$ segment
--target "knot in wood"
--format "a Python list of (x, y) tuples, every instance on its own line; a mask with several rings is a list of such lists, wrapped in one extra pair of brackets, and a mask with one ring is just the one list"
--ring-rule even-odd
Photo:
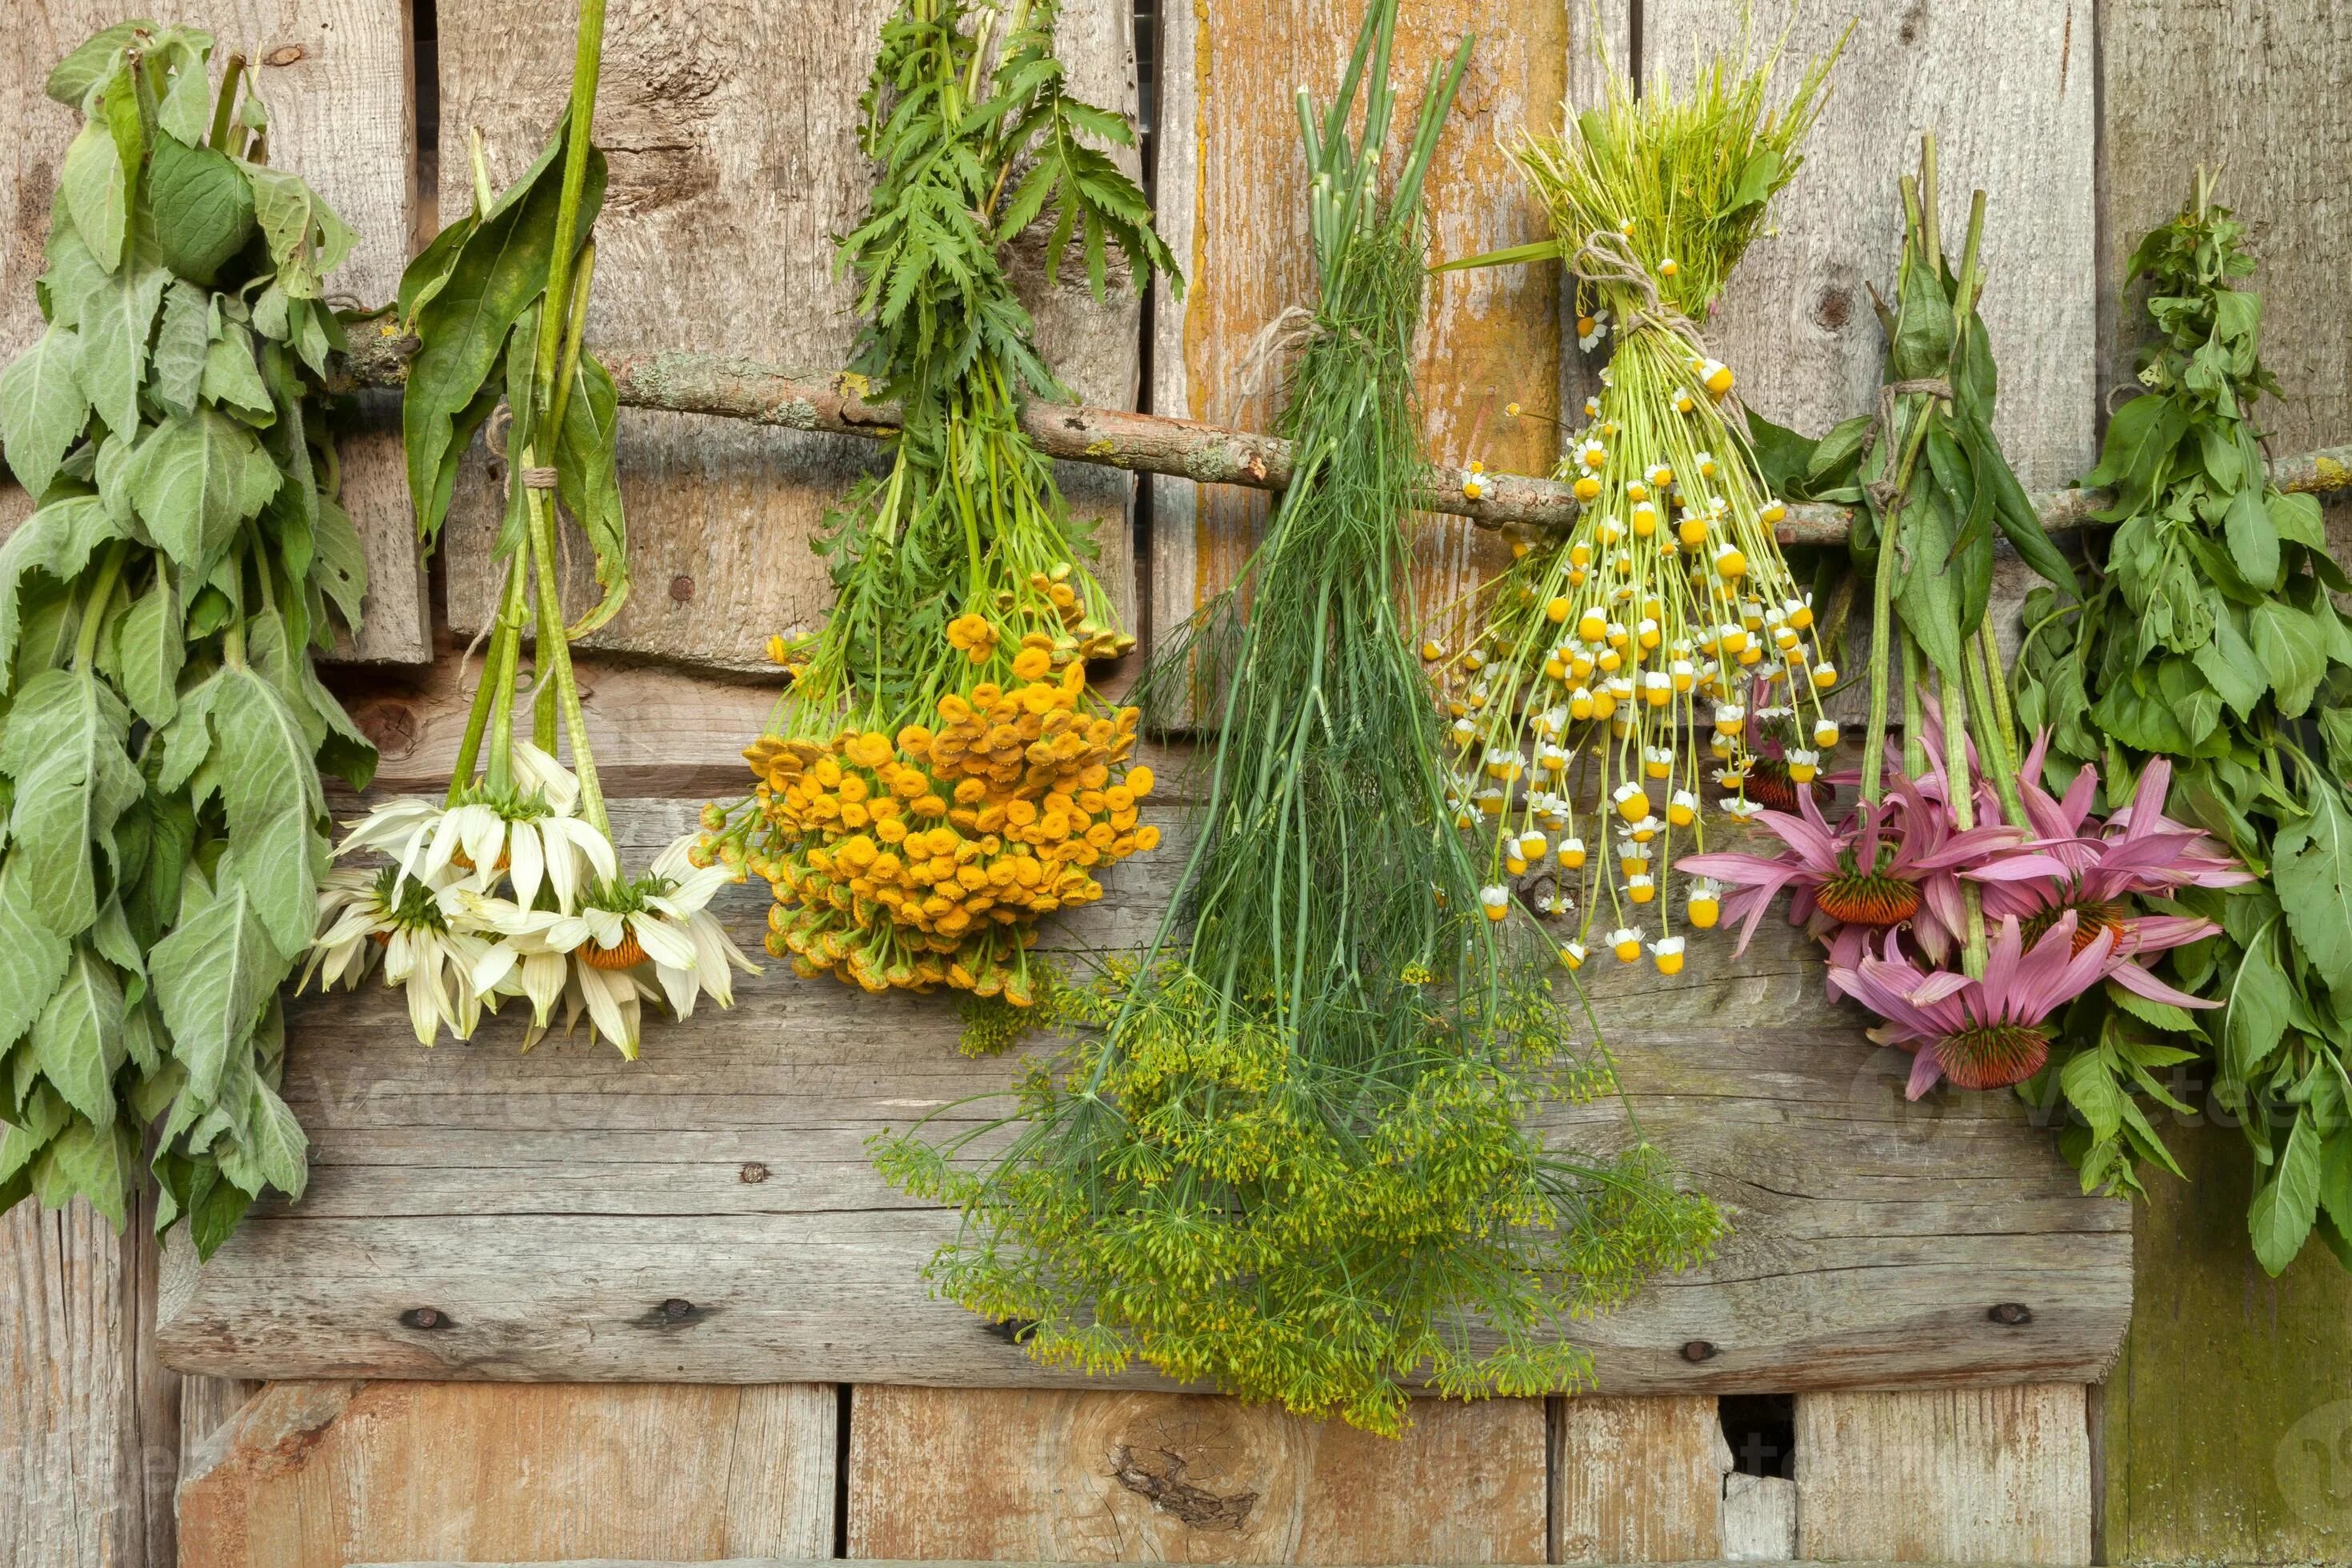
[(273, 49), (263, 57), (263, 64), (275, 68), (283, 68), (292, 66), (305, 58), (306, 51), (300, 45), (288, 44)]
[(1685, 1361), (1695, 1364), (1701, 1363), (1712, 1359), (1718, 1353), (1717, 1346), (1711, 1342), (1701, 1339), (1695, 1339), (1684, 1343), (1680, 1349), (1680, 1354)]
[(1260, 1494), (1253, 1490), (1222, 1495), (1183, 1479), (1188, 1461), (1181, 1453), (1164, 1447), (1145, 1450), (1140, 1454), (1124, 1443), (1111, 1453), (1111, 1473), (1123, 1488), (1149, 1500), (1156, 1509), (1172, 1515), (1185, 1524), (1198, 1530), (1237, 1532), (1244, 1529)]
[(411, 1308), (401, 1314), (400, 1321), (404, 1326), (419, 1331), (436, 1331), (446, 1326), (446, 1319), (438, 1309), (428, 1306)]
[(2003, 1302), (1991, 1306), (1987, 1314), (1989, 1321), (2007, 1326), (2022, 1326), (2030, 1324), (2033, 1320), (2033, 1313), (2031, 1308), (2021, 1303)]

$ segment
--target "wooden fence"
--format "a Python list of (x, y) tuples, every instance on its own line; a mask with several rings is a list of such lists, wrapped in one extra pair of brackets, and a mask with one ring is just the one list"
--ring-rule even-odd
[[(650, 1032), (643, 1062), (552, 1043), (521, 1058), (502, 1029), (427, 1053), (375, 992), (299, 1009), (287, 1091), (314, 1141), (312, 1190), (299, 1208), (266, 1205), (205, 1268), (76, 1210), (0, 1219), (0, 1568), (628, 1557), (1521, 1563), (1754, 1557), (2056, 1562), (2281, 1561), (2352, 1555), (2352, 1285), (2323, 1257), (2266, 1280), (2242, 1245), (2243, 1158), (2228, 1129), (2168, 1128), (2199, 1184), (2165, 1184), (2140, 1215), (2077, 1194), (2048, 1136), (2001, 1099), (1906, 1103), (1900, 1062), (1819, 1001), (1818, 965), (1783, 937), (1735, 962), (1708, 943), (1665, 1010), (1599, 993), (1643, 1120), (1739, 1222), (1722, 1259), (1593, 1327), (1601, 1396), (1426, 1407), (1395, 1444), (1134, 1379), (1092, 1387), (1038, 1372), (1006, 1338), (925, 1297), (916, 1272), (946, 1221), (883, 1191), (862, 1160), (866, 1132), (1006, 1076), (958, 1057), (939, 1001), (856, 999), (772, 968), (733, 1011)], [(2320, 0), (1904, 0), (1863, 10), (1806, 165), (1709, 326), (1764, 413), (1815, 429), (1865, 405), (1882, 352), (1865, 287), (1894, 268), (1897, 177), (1934, 128), (1956, 208), (1972, 184), (1990, 194), (1989, 321), (2003, 367), (2000, 433), (2029, 487), (2059, 487), (2089, 466), (2105, 396), (2129, 372), (2120, 259), (2212, 161), (2267, 258), (2268, 356), (2291, 398), (2270, 412), (2277, 453), (2352, 437), (2350, 11)], [(721, 351), (805, 374), (837, 367), (853, 331), (828, 242), (860, 209), (869, 176), (849, 133), (884, 0), (634, 0), (614, 5), (596, 138), (612, 155), (593, 335), (611, 349)], [(1329, 86), (1354, 29), (1354, 0), (1195, 0), (1148, 9), (1143, 94), (1128, 0), (1066, 0), (1062, 45), (1084, 93), (1154, 110), (1150, 173), (1190, 293), (1106, 307), (1034, 285), (1048, 356), (1087, 401), (1254, 426), (1269, 412), (1238, 392), (1251, 340), (1309, 283), (1289, 84)], [(622, 837), (649, 847), (740, 780), (738, 749), (766, 710), (765, 637), (812, 624), (827, 599), (809, 534), (873, 449), (847, 437), (644, 412), (623, 420), (635, 598), (583, 663), (591, 721)], [(512, 173), (561, 103), (572, 7), (467, 0), (171, 0), (158, 18), (199, 21), (261, 62), (277, 160), (302, 169), (364, 237), (337, 286), (373, 303), (467, 190), (467, 131)], [(1599, 53), (1654, 80), (1738, 29), (1725, 0), (1412, 0), (1398, 41), (1405, 60), (1483, 35), (1431, 185), (1439, 252), (1459, 257), (1539, 233), (1498, 141), (1599, 82)], [(378, 790), (439, 787), (464, 721), (456, 650), (488, 614), (491, 458), (477, 449), (431, 576), (415, 559), (392, 434), (346, 447), (346, 489), (370, 544), (369, 625), (334, 680), (384, 755)], [(1434, 457), (1543, 472), (1552, 415), (1586, 386), (1553, 273), (1527, 269), (1452, 275), (1433, 287), (1422, 368)], [(1266, 501), (1255, 491), (1070, 468), (1073, 501), (1104, 521), (1105, 571), (1148, 636), (1231, 573)], [(22, 346), (68, 118), (38, 91), (51, 61), (119, 12), (97, 0), (4, 0), (0, 70), (0, 360)], [(1169, 879), (1168, 850), (1129, 865), (1076, 934), (1112, 947), (1139, 934)], [(1491, 536), (1433, 519), (1422, 539), (1423, 590), (1443, 603), (1493, 564)], [(1810, 54), (1846, 24), (1845, 7), (1802, 0), (1787, 47)]]

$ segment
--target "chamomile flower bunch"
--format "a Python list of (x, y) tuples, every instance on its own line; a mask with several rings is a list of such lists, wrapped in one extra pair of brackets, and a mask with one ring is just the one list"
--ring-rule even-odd
[[(1839, 677), (1820, 651), (1813, 608), (1773, 536), (1788, 508), (1759, 479), (1728, 368), (1707, 350), (1697, 325), (1800, 161), (1796, 152), (1818, 114), (1834, 52), (1807, 67), (1789, 103), (1775, 112), (1767, 102), (1773, 60), (1712, 59), (1685, 94), (1654, 83), (1639, 99), (1613, 74), (1604, 100), (1555, 134), (1523, 138), (1514, 155), (1552, 216), (1556, 241), (1454, 264), (1471, 266), (1559, 256), (1577, 277), (1580, 344), (1611, 355), (1559, 469), (1582, 506), (1572, 530), (1524, 549), (1486, 592), (1480, 633), (1457, 658), (1424, 648), (1453, 724), (1457, 786), (1478, 801), (1466, 821), (1497, 881), (1508, 874), (1544, 909), (1573, 901), (1566, 960), (1601, 950), (1674, 973), (1683, 962), (1667, 870), (1684, 848), (1703, 844), (1708, 820), (1741, 822), (1756, 809), (1746, 792), (1755, 763), (1753, 710), (1773, 708), (1790, 750), (1821, 750), (1837, 736), (1820, 702)], [(1517, 848), (1539, 828), (1559, 847), (1541, 868)]]

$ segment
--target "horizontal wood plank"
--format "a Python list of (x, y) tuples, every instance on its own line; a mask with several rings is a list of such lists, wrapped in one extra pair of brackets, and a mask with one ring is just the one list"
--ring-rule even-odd
[(1396, 1441), (1227, 1399), (1181, 1394), (1088, 1391), (967, 1390), (866, 1385), (854, 1391), (847, 1489), (849, 1557), (1030, 1559), (1078, 1563), (1467, 1563), (1545, 1562), (1546, 1415), (1540, 1400), (1425, 1405)]
[[(959, 1055), (957, 1010), (946, 997), (868, 997), (773, 966), (739, 987), (737, 1008), (649, 1027), (643, 1061), (559, 1038), (520, 1056), (513, 1022), (491, 1020), (470, 1045), (415, 1046), (397, 996), (377, 986), (297, 1004), (286, 1091), (314, 1142), (311, 1188), (300, 1206), (263, 1205), (207, 1267), (168, 1258), (162, 1348), (175, 1366), (224, 1375), (1068, 1385), (980, 1321), (927, 1296), (919, 1270), (954, 1217), (887, 1190), (866, 1162), (868, 1135), (1012, 1083), (1013, 1065)], [(2049, 1141), (2006, 1096), (1902, 1098), (1907, 1057), (1865, 1041), (1859, 1015), (1825, 1004), (1818, 953), (1776, 920), (1738, 961), (1725, 940), (1702, 941), (1679, 980), (1590, 969), (1594, 1004), (1643, 1129), (1732, 1214), (1736, 1233), (1708, 1268), (1659, 1281), (1625, 1311), (1580, 1327), (1605, 1393), (1682, 1393), (2097, 1377), (2113, 1356), (2129, 1310), (2129, 1215), (2122, 1205), (2082, 1198)], [(1109, 897), (1049, 931), (1048, 947), (1128, 950), (1147, 938), (1167, 901), (1181, 840), (1113, 871)], [(618, 802), (615, 830), (633, 861), (692, 826), (697, 800)], [(1622, 1140), (1622, 1110), (1611, 1102), (1559, 1114), (1547, 1131), (1583, 1144)], [(730, 892), (722, 908), (748, 950), (756, 950), (765, 888)], [(2032, 1324), (2007, 1328), (1987, 1311), (2009, 1300), (2032, 1306)], [(992, 1113), (984, 1104), (946, 1112), (950, 1126)], [(402, 1321), (422, 1306), (438, 1314), (429, 1331)]]

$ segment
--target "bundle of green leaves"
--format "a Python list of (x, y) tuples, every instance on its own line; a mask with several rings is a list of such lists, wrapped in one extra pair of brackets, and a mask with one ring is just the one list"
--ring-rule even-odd
[(2015, 679), (2020, 718), (2052, 732), (2049, 780), (2054, 788), (2094, 763), (2110, 800), (2126, 800), (2148, 759), (2172, 759), (2172, 808), (2221, 841), (2260, 877), (2242, 888), (2183, 889), (2177, 911), (2218, 921), (2222, 931), (2169, 956), (2170, 978), (2183, 989), (2226, 1005), (2203, 1017), (2096, 991), (2074, 1005), (2065, 1030), (2074, 1047), (2034, 1088), (2043, 1104), (2069, 1103), (2077, 1119), (2062, 1141), (2088, 1187), (2137, 1189), (2137, 1165), (2151, 1161), (2179, 1173), (2137, 1100), (2189, 1112), (2157, 1075), (2197, 1054), (2210, 1066), (2215, 1099), (2242, 1128), (2259, 1176), (2248, 1219), (2255, 1256), (2273, 1274), (2286, 1267), (2314, 1231), (2352, 1268), (2352, 638), (2331, 596), (2352, 586), (2327, 550), (2318, 504), (2270, 484), (2252, 405), (2278, 386), (2259, 360), (2260, 296), (2237, 285), (2254, 268), (2241, 223), (2213, 203), (2204, 173), (2180, 215), (2146, 236), (2130, 259), (2155, 333), (2138, 355), (2143, 393), (2116, 411), (2091, 485), (2112, 487), (2116, 501), (2098, 516), (2116, 524), (2084, 597), (2042, 587), (2027, 601), (2028, 637)]
[(335, 497), (336, 461), (319, 390), (342, 335), (321, 289), (353, 236), (300, 178), (266, 166), (267, 114), (234, 57), (215, 94), (206, 34), (137, 21), (106, 30), (70, 54), (47, 79), (47, 94), (85, 119), (64, 163), (37, 292), (47, 331), (0, 375), (0, 442), (37, 509), (0, 551), (0, 801), (7, 812), (0, 898), (0, 1208), (31, 1194), (54, 1206), (80, 1194), (119, 1225), (135, 1191), (142, 1139), (154, 1129), (159, 1229), (186, 1216), (199, 1251), (211, 1252), (265, 1187), (299, 1196), (305, 1183), (306, 1138), (278, 1092), (283, 1036), (276, 988), (310, 939), (328, 825), (320, 767), (363, 786), (374, 753), (312, 671), (311, 654), (357, 622), (364, 579), (360, 541)]
[(1024, 1321), (1023, 1344), (1039, 1360), (1107, 1372), (1140, 1356), (1171, 1376), (1393, 1434), (1418, 1378), (1458, 1397), (1570, 1388), (1590, 1373), (1567, 1323), (1705, 1252), (1722, 1226), (1712, 1205), (1673, 1190), (1653, 1149), (1590, 1161), (1549, 1150), (1525, 1120), (1536, 1107), (1605, 1089), (1608, 1071), (1552, 995), (1550, 944), (1481, 901), (1478, 868), (1446, 811), (1441, 724), (1411, 644), (1410, 526), (1425, 473), (1412, 373), (1428, 241), (1420, 188), (1470, 48), (1433, 65), (1408, 145), (1384, 158), (1396, 101), (1389, 79), (1396, 0), (1373, 0), (1338, 96), (1321, 113), (1300, 94), (1320, 300), (1291, 374), (1283, 428), (1297, 454), (1293, 479), (1239, 584), (1211, 605), (1148, 678), (1217, 723), (1199, 837), (1168, 918), (1135, 968), (1117, 974), (1067, 1058), (1032, 1073), (1013, 1116), (926, 1142), (923, 1131), (877, 1141), (883, 1172), (908, 1191), (960, 1205), (964, 1227), (929, 1270), (941, 1292), (991, 1319)]

